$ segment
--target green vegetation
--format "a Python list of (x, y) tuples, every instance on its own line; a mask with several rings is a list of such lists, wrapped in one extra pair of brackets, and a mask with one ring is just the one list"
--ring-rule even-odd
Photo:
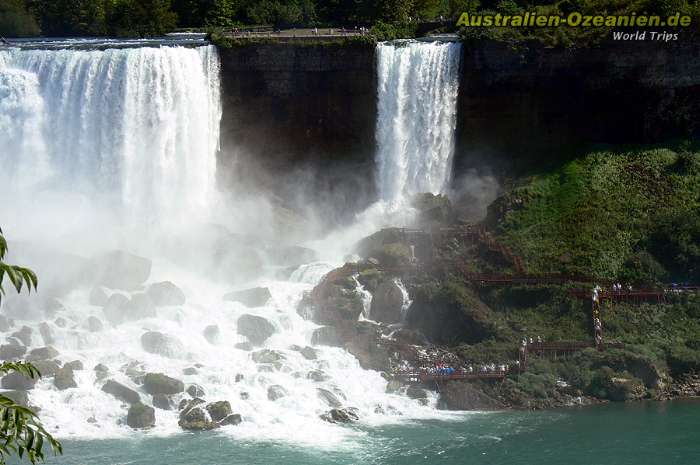
[(564, 272), (637, 283), (652, 283), (670, 280), (680, 281), (700, 281), (700, 155), (696, 152), (655, 149), (622, 153), (612, 152), (593, 153), (569, 162), (553, 171), (531, 176), (522, 185), (511, 190), (490, 208), (491, 221), (495, 223), (501, 240), (522, 256), (530, 272)]
[[(36, 414), (27, 408), (17, 404), (7, 396), (0, 394), (0, 464), (4, 464), (7, 457), (16, 455), (21, 458), (26, 456), (32, 464), (44, 460), (44, 447), (45, 443), (55, 454), (62, 453), (62, 447), (41, 425)], [(37, 278), (31, 270), (20, 266), (7, 264), (3, 261), (8, 249), (6, 240), (0, 229), (0, 303), (4, 294), (3, 283), (6, 276), (18, 293), (25, 287), (29, 292), (37, 287)], [(41, 377), (39, 371), (29, 363), (20, 363), (4, 362), (0, 364), (0, 375), (14, 372), (32, 378)]]
[[(475, 2), (462, 11), (485, 14), (522, 15), (528, 12), (540, 15), (561, 15), (565, 16), (574, 11), (587, 15), (622, 15), (634, 13), (651, 15), (668, 16), (677, 13), (693, 17), (693, 23), (689, 29), (683, 29), (682, 34), (697, 33), (700, 20), (700, 0), (567, 0), (556, 2), (545, 2), (514, 0), (491, 1)], [(576, 27), (561, 26), (557, 27), (461, 27), (460, 36), (466, 40), (477, 40), (488, 39), (509, 43), (516, 46), (532, 41), (541, 43), (547, 46), (570, 47), (582, 47), (596, 45), (610, 37), (612, 29), (608, 27)]]

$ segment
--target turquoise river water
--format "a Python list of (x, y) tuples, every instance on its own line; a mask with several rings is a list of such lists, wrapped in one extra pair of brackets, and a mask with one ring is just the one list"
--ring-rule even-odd
[(189, 465), (200, 464), (280, 464), (288, 465), (345, 464), (447, 464), (592, 465), (700, 465), (700, 400), (603, 405), (590, 407), (534, 412), (470, 413), (455, 421), (426, 421), (368, 429), (358, 428), (359, 434), (346, 444), (330, 450), (259, 441), (239, 441), (216, 433), (190, 434), (157, 438), (146, 435), (135, 440), (64, 441), (65, 456), (48, 459), (47, 463), (80, 465), (147, 464)]

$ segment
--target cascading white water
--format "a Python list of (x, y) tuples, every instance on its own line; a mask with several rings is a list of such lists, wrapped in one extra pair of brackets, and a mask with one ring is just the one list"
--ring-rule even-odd
[(50, 184), (53, 189), (67, 189), (91, 197), (102, 196), (125, 216), (149, 222), (191, 217), (207, 210), (214, 194), (217, 146), (219, 139), (220, 104), (218, 54), (213, 46), (192, 48), (174, 47), (93, 50), (28, 50), (12, 49), (0, 52), (0, 160), (3, 166), (2, 181), (5, 185)]
[(395, 206), (413, 194), (424, 192), (441, 193), (445, 191), (450, 181), (455, 139), (461, 44), (457, 42), (438, 42), (396, 41), (377, 44), (378, 106), (378, 114), (376, 134), (377, 144), (376, 160), (378, 167), (377, 179), (380, 199), (390, 205)]
[[(113, 326), (106, 321), (103, 306), (90, 304), (91, 285), (82, 284), (60, 298), (65, 308), (55, 315), (67, 324), (61, 326), (53, 316), (46, 321), (62, 362), (79, 359), (86, 368), (75, 372), (77, 387), (59, 391), (47, 377), (30, 393), (30, 402), (42, 408), (42, 419), (50, 429), (64, 437), (118, 437), (138, 434), (123, 425), (127, 406), (101, 390), (103, 381), (93, 369), (98, 363), (109, 367), (109, 377), (139, 392), (144, 403), (152, 406), (153, 400), (124, 370), (126, 364), (138, 361), (146, 372), (160, 372), (204, 387), (207, 401), (229, 400), (235, 412), (244, 416), (241, 424), (223, 431), (238, 437), (261, 440), (274, 439), (317, 444), (359, 434), (356, 430), (328, 424), (318, 417), (330, 407), (319, 395), (319, 388), (335, 392), (345, 406), (356, 407), (364, 424), (446, 415), (405, 397), (385, 392), (386, 382), (379, 373), (362, 370), (356, 358), (340, 348), (317, 346), (318, 358), (310, 360), (293, 347), (310, 345), (315, 325), (295, 312), (304, 291), (310, 291), (337, 262), (301, 265), (288, 281), (261, 278), (240, 287), (266, 286), (273, 298), (264, 305), (253, 308), (222, 300), (222, 295), (231, 290), (231, 284), (199, 275), (160, 255), (159, 250), (131, 232), (119, 246), (136, 247), (154, 260), (154, 269), (146, 284), (170, 279), (183, 289), (188, 301), (183, 305), (159, 307), (155, 315)], [(214, 194), (220, 108), (217, 52), (213, 47), (185, 48), (164, 47), (113, 50), (14, 50), (0, 52), (0, 197), (6, 188), (34, 200), (40, 191), (53, 193), (34, 205), (43, 206), (37, 216), (45, 218), (44, 235), (54, 235), (66, 212), (76, 214), (55, 191), (79, 197), (93, 208), (85, 214), (89, 228), (71, 236), (83, 239), (104, 234), (107, 228), (93, 212), (117, 208), (120, 225), (151, 224), (175, 217), (196, 221), (201, 212), (210, 212)], [(247, 339), (237, 333), (238, 318), (245, 313), (262, 316), (274, 326), (275, 334), (258, 347), (277, 351), (282, 358), (275, 363), (255, 363), (249, 351), (234, 345)], [(145, 351), (140, 339), (147, 330), (161, 332), (180, 343), (169, 357)], [(7, 230), (24, 238), (25, 232), (38, 228), (6, 202), (0, 205), (0, 220), (13, 224)], [(179, 433), (177, 412), (156, 409), (156, 434)], [(49, 344), (40, 331), (40, 322), (18, 317), (17, 326), (27, 325), (34, 331), (29, 349)], [(222, 337), (214, 344), (203, 335), (206, 326), (218, 325)], [(267, 393), (270, 386), (281, 386), (289, 395), (272, 401)], [(91, 330), (87, 320), (91, 316), (104, 322), (102, 330)], [(142, 291), (128, 292), (106, 289), (129, 297)], [(55, 205), (62, 215), (49, 216)], [(79, 241), (76, 252), (83, 253), (84, 242)], [(196, 373), (182, 370), (197, 365)], [(41, 266), (35, 269), (43, 280)], [(310, 374), (323, 370), (316, 379)]]

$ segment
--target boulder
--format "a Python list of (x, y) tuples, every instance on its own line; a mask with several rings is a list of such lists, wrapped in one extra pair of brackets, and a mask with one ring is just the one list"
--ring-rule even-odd
[(181, 428), (192, 431), (201, 431), (214, 429), (220, 426), (211, 419), (205, 408), (203, 408), (204, 401), (201, 399), (193, 399), (186, 404), (185, 404), (180, 413), (178, 423)]
[(11, 324), (11, 320), (9, 319), (4, 315), (0, 315), (0, 332), (9, 332), (11, 328), (13, 325)]
[(51, 346), (47, 346), (34, 349), (30, 351), (26, 358), (28, 361), (32, 361), (47, 360), (57, 357), (59, 353), (56, 349)]
[(327, 422), (334, 423), (349, 423), (354, 422), (359, 420), (359, 416), (353, 410), (349, 409), (343, 409), (335, 408), (330, 410), (326, 413), (321, 415), (320, 418)]
[(279, 399), (288, 395), (287, 391), (283, 387), (279, 385), (273, 385), (268, 387), (267, 396), (270, 401), (275, 401)]
[(336, 408), (341, 406), (343, 404), (339, 400), (335, 394), (325, 389), (317, 388), (317, 393), (320, 399), (327, 403), (331, 407)]
[(90, 332), (99, 332), (103, 330), (104, 326), (102, 322), (98, 317), (94, 316), (89, 316), (85, 321), (83, 326)]
[(504, 407), (498, 400), (492, 398), (480, 390), (471, 382), (458, 380), (445, 382), (441, 390), (438, 405), (441, 408), (449, 410), (496, 410)]
[(24, 390), (24, 391), (33, 389), (38, 379), (31, 378), (19, 373), (15, 372), (11, 372), (2, 377), (0, 384), (3, 389), (16, 390)]
[(260, 345), (266, 341), (275, 331), (274, 325), (264, 318), (256, 315), (245, 314), (239, 317), (237, 324), (237, 330), (240, 335), (246, 336), (253, 345)]
[(116, 293), (110, 296), (103, 308), (103, 312), (107, 321), (114, 326), (119, 324), (124, 321), (122, 314), (122, 309), (129, 301), (128, 297), (122, 294)]
[(14, 403), (23, 407), (29, 407), (29, 399), (28, 392), (24, 390), (13, 390), (11, 391), (5, 391), (0, 393), (4, 396), (12, 400)]
[(313, 370), (309, 372), (308, 372), (306, 378), (318, 382), (322, 382), (326, 381), (330, 379), (330, 377), (322, 371), (320, 370)]
[(163, 282), (155, 283), (148, 287), (147, 292), (148, 295), (155, 306), (175, 306), (184, 305), (186, 301), (185, 293), (173, 283), (169, 281), (165, 281)]
[(74, 378), (74, 373), (72, 369), (68, 366), (64, 366), (58, 370), (54, 376), (54, 385), (57, 389), (61, 390), (65, 390), (71, 388), (76, 388), (77, 384)]
[(42, 338), (44, 342), (44, 344), (49, 345), (54, 344), (54, 338), (53, 331), (47, 322), (43, 322), (39, 324), (39, 331)]
[(96, 378), (98, 381), (103, 379), (109, 375), (109, 368), (105, 365), (100, 363), (94, 367), (94, 370), (96, 374)]
[(314, 345), (322, 345), (338, 347), (342, 346), (342, 344), (335, 328), (331, 326), (324, 326), (317, 328), (313, 331), (311, 339), (311, 343)]
[(21, 345), (7, 344), (0, 346), (0, 360), (17, 360), (24, 356), (26, 352), (26, 347)]
[(38, 369), (42, 377), (47, 377), (54, 376), (58, 371), (61, 367), (60, 363), (55, 360), (43, 360), (32, 362), (33, 366)]
[(184, 384), (182, 381), (172, 378), (161, 373), (146, 373), (144, 380), (144, 390), (151, 395), (161, 394), (172, 395), (184, 392)]
[(320, 325), (330, 325), (334, 326), (340, 323), (356, 321), (364, 309), (363, 295), (358, 291), (358, 282), (353, 278), (357, 268), (350, 263), (326, 274), (321, 281), (311, 292), (304, 295), (297, 308), (297, 313), (305, 319), (309, 319)]
[(240, 414), (231, 414), (226, 417), (219, 422), (219, 425), (222, 426), (237, 425), (241, 423), (242, 419)]
[(74, 360), (65, 364), (65, 366), (75, 371), (79, 371), (84, 369), (84, 366), (82, 361), (78, 360)]
[(284, 356), (280, 352), (268, 349), (262, 349), (251, 354), (252, 360), (256, 363), (274, 363), (283, 360)]
[(223, 299), (227, 301), (231, 301), (240, 303), (247, 307), (259, 307), (265, 305), (272, 297), (268, 288), (262, 287), (253, 288), (239, 291), (235, 291), (224, 295)]
[(197, 384), (191, 384), (187, 387), (186, 391), (191, 397), (196, 398), (200, 398), (205, 396), (205, 392), (202, 386), (201, 386)]
[(399, 323), (402, 319), (402, 311), (404, 304), (404, 295), (402, 290), (394, 279), (387, 279), (380, 282), (373, 294), (370, 310), (370, 319), (387, 324)]
[(307, 360), (316, 360), (318, 357), (318, 351), (315, 349), (311, 347), (305, 346), (307, 347), (304, 347), (299, 351), (303, 357)]
[(103, 307), (108, 301), (109, 297), (106, 291), (100, 286), (94, 286), (89, 295), (89, 303), (90, 305)]
[(211, 419), (216, 422), (220, 422), (233, 413), (229, 401), (217, 401), (219, 402), (214, 402), (207, 405), (206, 409)]
[(14, 332), (11, 336), (21, 341), (23, 345), (28, 346), (32, 346), (32, 334), (33, 332), (31, 328), (27, 326), (22, 326), (18, 331)]
[(181, 358), (185, 353), (185, 349), (183, 344), (175, 338), (156, 331), (150, 331), (145, 333), (141, 337), (141, 344), (144, 350), (149, 353), (156, 354), (169, 358)]
[(385, 228), (359, 241), (354, 248), (356, 253), (364, 259), (374, 258), (385, 267), (397, 267), (410, 265), (412, 261), (411, 245), (422, 245), (410, 242), (401, 228)]
[(98, 283), (112, 289), (131, 290), (138, 288), (147, 280), (150, 275), (152, 265), (150, 260), (129, 253), (124, 251), (113, 251), (95, 259), (93, 262), (94, 276), (98, 276)]
[(55, 325), (60, 328), (64, 328), (68, 325), (67, 324), (66, 320), (62, 317), (59, 317), (54, 320)]
[(139, 403), (141, 402), (140, 396), (137, 392), (130, 388), (116, 381), (112, 380), (108, 380), (102, 387), (102, 391), (103, 391), (111, 395), (121, 401), (131, 405)]
[(141, 362), (136, 361), (132, 361), (122, 366), (121, 369), (126, 375), (129, 378), (136, 384), (143, 384), (144, 379), (146, 374), (144, 366)]
[(213, 345), (218, 345), (221, 341), (221, 333), (220, 329), (218, 325), (209, 325), (203, 330), (203, 335), (208, 342)]
[(418, 213), (417, 218), (418, 226), (424, 229), (431, 229), (435, 227), (446, 226), (450, 224), (453, 220), (455, 215), (450, 201), (446, 195), (437, 195), (430, 193), (422, 193), (415, 196), (412, 202), (412, 206), (416, 209)]
[(152, 399), (153, 406), (162, 410), (172, 410), (172, 402), (170, 397), (166, 395), (162, 394), (155, 394)]
[(155, 410), (151, 407), (141, 403), (137, 403), (130, 406), (127, 416), (127, 425), (135, 429), (149, 428), (155, 426)]
[(132, 295), (128, 302), (121, 307), (123, 321), (135, 321), (141, 319), (154, 317), (157, 315), (155, 307), (148, 294), (144, 293), (137, 293)]
[(183, 370), (183, 374), (186, 375), (196, 375), (198, 374), (198, 370), (196, 368), (192, 367), (188, 367), (184, 369)]

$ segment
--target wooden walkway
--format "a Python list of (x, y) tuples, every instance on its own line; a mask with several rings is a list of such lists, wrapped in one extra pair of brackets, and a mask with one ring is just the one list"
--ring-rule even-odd
[(505, 378), (508, 372), (468, 373), (460, 372), (449, 375), (431, 374), (419, 372), (411, 372), (409, 373), (399, 373), (394, 375), (394, 379), (399, 379), (406, 383), (419, 384), (431, 382), (442, 382), (454, 380), (501, 380)]

